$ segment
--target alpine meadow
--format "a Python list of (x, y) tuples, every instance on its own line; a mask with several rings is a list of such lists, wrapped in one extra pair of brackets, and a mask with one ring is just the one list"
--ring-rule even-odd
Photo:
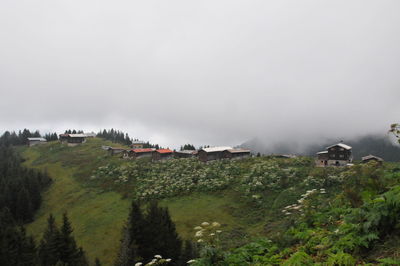
[(311, 266), (400, 265), (400, 33), (400, 2), (396, 0), (297, 0), (140, 1), (72, 0), (13, 1), (3, 0), (0, 4), (0, 183), (0, 266)]

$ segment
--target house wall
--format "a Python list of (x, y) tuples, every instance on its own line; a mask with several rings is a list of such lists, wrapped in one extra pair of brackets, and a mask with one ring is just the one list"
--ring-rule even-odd
[(171, 159), (175, 156), (174, 155), (173, 153), (162, 153), (154, 152), (152, 156), (152, 159), (155, 161), (162, 160), (166, 160)]
[(242, 159), (250, 157), (250, 153), (248, 152), (232, 153), (228, 151), (224, 151), (222, 154), (224, 155), (221, 157), (228, 159)]
[(345, 166), (350, 162), (347, 160), (328, 160), (327, 162), (327, 166)]
[(250, 157), (250, 153), (235, 153), (233, 154), (232, 155), (232, 159), (243, 159), (248, 158)]
[(29, 147), (33, 146), (47, 143), (48, 142), (40, 141), (28, 141), (28, 145)]
[(223, 157), (223, 152), (210, 152), (206, 153), (208, 152), (201, 150), (198, 153), (199, 160), (200, 160), (204, 162), (214, 160), (222, 159)]
[(352, 161), (352, 157), (351, 150), (347, 150), (339, 146), (336, 146), (329, 148), (328, 151), (329, 160), (341, 160)]
[(133, 144), (130, 146), (134, 149), (142, 149), (143, 148), (143, 144)]
[(137, 154), (133, 157), (137, 159), (140, 158), (152, 157), (153, 152), (147, 152), (145, 153), (135, 153)]
[(68, 140), (67, 140), (69, 144), (78, 144), (85, 143), (86, 141), (86, 139), (85, 138), (81, 138), (75, 137), (77, 138), (68, 138)]
[(175, 158), (189, 158), (194, 157), (194, 154), (183, 153), (175, 152), (174, 155)]

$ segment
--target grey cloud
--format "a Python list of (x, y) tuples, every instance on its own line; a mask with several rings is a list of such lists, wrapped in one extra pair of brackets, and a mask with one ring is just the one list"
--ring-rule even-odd
[(37, 127), (42, 129), (72, 127), (96, 129), (113, 126), (128, 131), (133, 135), (173, 147), (184, 143), (233, 145), (256, 136), (268, 143), (289, 139), (305, 142), (334, 137), (348, 138), (368, 133), (384, 132), (390, 123), (398, 121), (400, 110), (398, 104), (400, 79), (398, 73), (400, 66), (400, 22), (398, 1), (325, 1), (315, 0), (293, 1), (94, 1), (13, 1), (5, 0), (0, 3), (0, 30), (2, 37), (0, 44), (0, 90), (1, 94), (0, 117), (3, 128)]

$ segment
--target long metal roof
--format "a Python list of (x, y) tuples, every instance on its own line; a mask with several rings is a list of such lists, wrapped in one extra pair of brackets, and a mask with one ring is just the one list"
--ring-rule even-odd
[(34, 137), (36, 138), (26, 138), (30, 141), (37, 141), (46, 142), (48, 141), (44, 138), (40, 138)]
[(195, 154), (198, 152), (195, 150), (182, 150), (180, 151), (175, 151), (176, 153), (187, 154)]
[(84, 138), (88, 137), (84, 134), (69, 134), (68, 133), (69, 137), (76, 138)]
[(371, 159), (377, 159), (379, 161), (383, 161), (383, 159), (377, 156), (371, 155), (366, 156), (362, 157), (362, 161), (368, 160)]
[(147, 153), (155, 151), (155, 149), (151, 148), (146, 148), (142, 149), (131, 149), (132, 152), (137, 153)]
[(227, 150), (231, 150), (234, 148), (227, 146), (221, 146), (219, 147), (215, 147), (205, 148), (201, 149), (204, 150), (206, 152), (221, 152)]
[(353, 149), (352, 148), (352, 147), (343, 143), (337, 143), (339, 144), (335, 144), (328, 147), (325, 149), (328, 149), (335, 146), (339, 146), (347, 150)]
[(169, 149), (159, 149), (155, 151), (158, 153), (166, 154), (169, 153), (173, 153), (173, 151)]
[(251, 151), (252, 150), (244, 149), (232, 149), (228, 150), (228, 152), (233, 153), (250, 153)]

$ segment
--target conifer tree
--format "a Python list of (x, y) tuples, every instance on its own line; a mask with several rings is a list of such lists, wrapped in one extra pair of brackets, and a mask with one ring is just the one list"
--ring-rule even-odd
[(44, 266), (51, 266), (56, 264), (59, 259), (60, 236), (60, 233), (56, 225), (55, 220), (51, 213), (47, 221), (47, 228), (46, 228), (39, 246), (39, 256), (40, 264)]
[(60, 247), (59, 245), (60, 260), (66, 264), (75, 265), (81, 264), (84, 257), (83, 251), (77, 247), (75, 240), (72, 235), (73, 230), (70, 223), (66, 213), (64, 213), (63, 216), (63, 221), (62, 225), (60, 229)]

